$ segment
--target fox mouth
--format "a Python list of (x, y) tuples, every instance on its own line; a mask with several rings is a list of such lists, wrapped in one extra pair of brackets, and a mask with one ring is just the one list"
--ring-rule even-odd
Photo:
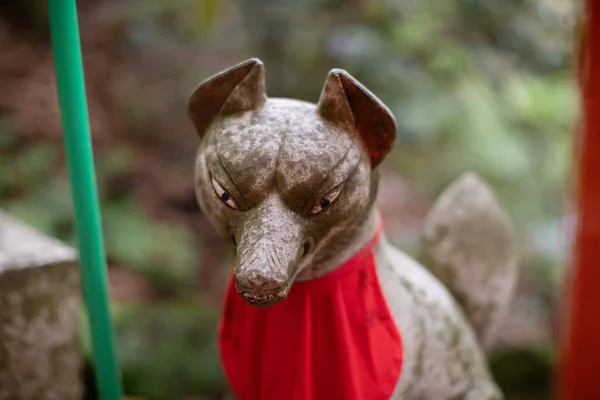
[[(266, 308), (286, 299), (298, 273), (304, 258), (312, 245), (312, 239), (305, 241), (309, 244), (302, 246), (302, 239), (304, 235), (300, 232), (284, 231), (278, 234), (282, 237), (274, 237), (269, 233), (261, 235), (248, 244), (250, 240), (248, 236), (242, 235), (236, 254), (237, 261), (233, 271), (235, 287), (242, 299), (252, 306), (259, 308)], [(249, 231), (256, 235), (260, 235), (253, 231)]]
[(263, 292), (252, 291), (240, 285), (236, 281), (235, 285), (236, 289), (243, 299), (247, 302), (253, 306), (260, 308), (266, 308), (270, 306), (285, 300), (289, 292), (291, 284), (287, 284), (281, 288), (275, 291)]

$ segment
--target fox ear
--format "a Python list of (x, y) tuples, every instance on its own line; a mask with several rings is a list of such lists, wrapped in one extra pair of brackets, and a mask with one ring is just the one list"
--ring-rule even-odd
[(372, 168), (380, 164), (392, 148), (396, 137), (396, 123), (393, 114), (378, 98), (345, 71), (338, 69), (333, 69), (329, 73), (318, 103), (317, 112), (325, 119), (334, 124), (339, 126), (355, 135), (362, 141), (369, 155)]
[(237, 65), (205, 81), (198, 86), (190, 97), (188, 105), (188, 114), (196, 129), (201, 138), (215, 118), (219, 115), (223, 116), (255, 110), (262, 106), (266, 100), (264, 69), (263, 63), (259, 59), (253, 58)]

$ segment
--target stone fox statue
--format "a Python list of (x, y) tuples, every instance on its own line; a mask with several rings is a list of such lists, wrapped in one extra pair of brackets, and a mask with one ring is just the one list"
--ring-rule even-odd
[(485, 357), (510, 300), (517, 275), (517, 260), (510, 222), (486, 185), (474, 173), (466, 173), (445, 190), (428, 216), (423, 234), (422, 265), (388, 243), (381, 229), (381, 220), (374, 204), (378, 186), (378, 167), (393, 146), (396, 133), (395, 118), (382, 102), (344, 70), (334, 69), (329, 74), (317, 104), (282, 98), (266, 98), (264, 66), (259, 59), (250, 59), (203, 82), (190, 97), (188, 113), (201, 139), (195, 166), (197, 196), (202, 209), (219, 233), (235, 247), (236, 260), (219, 329), (219, 348), (223, 367), (236, 397), (242, 400), (299, 400), (460, 399), (481, 400), (502, 399), (502, 395), (489, 373)]

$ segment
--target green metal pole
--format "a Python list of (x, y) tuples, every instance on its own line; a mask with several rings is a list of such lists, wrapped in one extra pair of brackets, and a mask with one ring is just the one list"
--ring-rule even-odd
[(110, 315), (105, 254), (97, 192), (94, 163), (87, 108), (76, 6), (75, 0), (48, 0), (52, 44), (56, 71), (58, 95), (60, 105), (67, 161), (75, 213), (83, 290), (88, 312), (97, 384), (101, 399), (106, 400), (121, 400), (122, 394), (120, 371), (114, 349), (112, 325)]

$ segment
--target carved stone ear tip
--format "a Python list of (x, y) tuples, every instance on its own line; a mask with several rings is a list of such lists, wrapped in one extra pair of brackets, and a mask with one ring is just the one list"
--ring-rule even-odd
[(396, 120), (394, 115), (387, 105), (359, 81), (344, 69), (336, 68), (332, 68), (329, 73), (327, 79), (328, 83), (333, 77), (338, 79), (342, 89), (345, 93), (348, 84), (349, 85), (357, 88), (371, 100), (372, 104), (376, 105), (380, 110), (384, 112), (391, 121), (394, 126), (394, 134), (395, 136)]
[(188, 114), (195, 126), (198, 134), (202, 137), (209, 126), (218, 115), (229, 115), (257, 109), (263, 104), (266, 99), (264, 66), (261, 60), (254, 57), (239, 63), (201, 82), (189, 96), (188, 105)]
[(245, 70), (247, 76), (254, 68), (258, 67), (264, 70), (264, 64), (260, 59), (256, 58), (250, 58), (235, 65), (219, 73), (214, 75), (200, 83), (197, 88), (202, 86), (207, 83), (214, 81), (220, 78), (231, 74), (232, 72), (240, 70)]
[(238, 63), (232, 67), (231, 67), (227, 70), (231, 70), (243, 67), (249, 66), (253, 66), (257, 65), (264, 66), (263, 61), (256, 57), (252, 57), (252, 58), (247, 59)]
[(331, 69), (328, 75), (327, 80), (331, 80), (332, 78), (336, 78), (343, 84), (344, 80), (351, 83), (352, 85), (357, 86), (364, 90), (367, 89), (360, 82), (347, 71), (343, 69), (337, 68), (333, 68), (335, 69)]
[(339, 78), (342, 77), (351, 83), (352, 85), (357, 87), (373, 101), (390, 114), (391, 117), (396, 121), (390, 109), (372, 92), (367, 88), (359, 81), (349, 73), (345, 70), (337, 68), (333, 68), (328, 74), (328, 78), (334, 76)]
[(333, 75), (337, 76), (342, 75), (350, 76), (350, 75), (346, 70), (338, 68), (335, 68), (331, 69), (328, 75)]
[(250, 71), (255, 67), (264, 68), (264, 63), (259, 58), (253, 57), (255, 58), (251, 58), (239, 63), (230, 69), (231, 70), (241, 68), (248, 68), (249, 72)]
[(258, 58), (256, 56), (245, 61), (246, 63), (260, 65), (264, 65), (264, 63)]

